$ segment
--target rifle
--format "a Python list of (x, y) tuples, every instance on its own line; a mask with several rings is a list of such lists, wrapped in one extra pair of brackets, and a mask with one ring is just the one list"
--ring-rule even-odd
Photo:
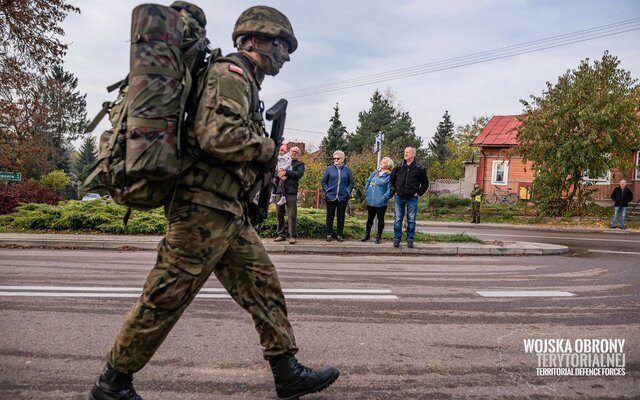
[[(248, 213), (250, 222), (256, 229), (259, 232), (261, 225), (267, 217), (269, 204), (272, 190), (272, 181), (275, 176), (276, 171), (274, 166), (271, 170), (265, 171), (258, 175), (254, 184), (248, 192)], [(280, 99), (277, 103), (266, 111), (266, 120), (272, 121), (271, 134), (268, 136), (274, 141), (276, 152), (281, 144), (283, 139), (283, 134), (286, 116), (286, 110), (288, 103), (286, 99)]]

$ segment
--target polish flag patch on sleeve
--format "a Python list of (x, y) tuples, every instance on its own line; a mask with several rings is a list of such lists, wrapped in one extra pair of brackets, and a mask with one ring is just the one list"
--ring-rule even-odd
[(237, 66), (232, 64), (232, 65), (229, 66), (229, 70), (236, 73), (240, 75), (244, 75), (243, 69)]

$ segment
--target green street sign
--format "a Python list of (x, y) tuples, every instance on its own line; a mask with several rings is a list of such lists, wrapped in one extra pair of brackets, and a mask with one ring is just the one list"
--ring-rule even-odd
[(0, 172), (0, 180), (15, 181), (21, 181), (22, 178), (21, 173), (17, 172)]

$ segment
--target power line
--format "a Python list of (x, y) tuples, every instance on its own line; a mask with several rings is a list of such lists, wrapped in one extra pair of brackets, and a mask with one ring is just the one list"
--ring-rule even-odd
[(514, 45), (452, 58), (405, 68), (324, 84), (278, 93), (265, 97), (267, 99), (283, 97), (290, 98), (308, 96), (342, 90), (420, 75), (472, 65), (544, 50), (629, 32), (640, 29), (640, 18), (627, 20), (546, 38)]

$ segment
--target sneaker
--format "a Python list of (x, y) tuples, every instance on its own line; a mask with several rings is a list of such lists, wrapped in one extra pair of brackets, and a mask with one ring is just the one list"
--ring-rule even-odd
[(337, 241), (339, 242), (343, 242), (343, 240), (344, 240), (342, 236), (338, 235), (336, 238)]
[(393, 243), (393, 247), (397, 247), (395, 248), (399, 247), (400, 243), (400, 241), (398, 240), (394, 240)]
[(274, 239), (274, 242), (281, 242), (286, 240), (287, 239), (283, 236), (278, 236), (278, 237)]
[(329, 242), (331, 242), (333, 239), (331, 235), (327, 235), (326, 237), (326, 241)]
[(621, 226), (618, 228), (623, 230), (626, 228), (623, 226)]
[(297, 242), (296, 238), (292, 237), (290, 237), (288, 241), (291, 244), (295, 244)]
[(286, 202), (286, 197), (282, 196), (281, 197), (277, 202), (276, 204), (279, 206), (281, 206), (285, 204)]
[(411, 241), (407, 241), (407, 247), (410, 248), (414, 248), (414, 243), (411, 239)]

